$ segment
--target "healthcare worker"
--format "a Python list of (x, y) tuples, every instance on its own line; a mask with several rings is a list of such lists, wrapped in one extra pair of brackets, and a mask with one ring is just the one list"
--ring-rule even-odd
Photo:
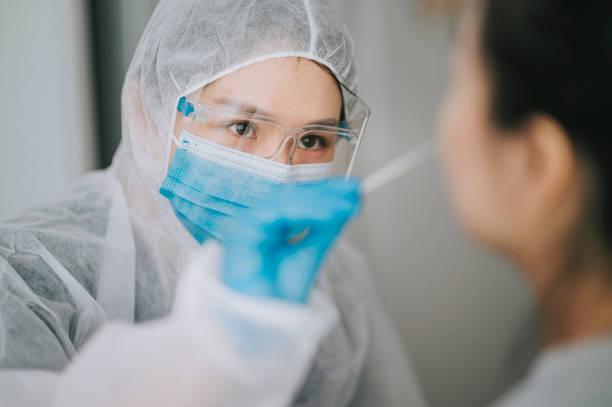
[[(344, 241), (326, 258), (329, 246), (358, 208), (356, 185), (337, 180), (319, 181), (334, 174), (345, 174), (355, 157), (370, 110), (354, 94), (357, 81), (351, 38), (324, 0), (161, 0), (146, 28), (127, 73), (122, 96), (123, 137), (110, 169), (87, 175), (60, 201), (0, 224), (0, 406), (323, 406), (422, 405), (421, 397), (398, 339), (377, 300), (360, 254)], [(283, 230), (280, 246), (308, 255), (295, 264), (284, 263), (290, 274), (241, 274), (239, 267), (218, 278), (227, 222), (243, 209), (271, 196), (285, 196), (323, 212), (309, 213), (311, 223)], [(285, 208), (269, 208), (268, 217), (302, 216)], [(274, 299), (243, 295), (235, 291), (264, 294)], [(315, 281), (315, 272), (326, 259), (324, 270)], [(201, 251), (201, 243), (219, 242)], [(291, 186), (298, 180), (308, 185)]]
[[(470, 234), (482, 244), (506, 256), (520, 267), (538, 305), (543, 349), (530, 372), (519, 385), (496, 403), (495, 407), (603, 407), (612, 405), (612, 252), (612, 143), (609, 114), (612, 108), (612, 3), (606, 0), (488, 0), (475, 2), (463, 21), (452, 61), (451, 78), (440, 115), (439, 146), (450, 197), (460, 220)], [(242, 231), (228, 240), (224, 274), (234, 274), (238, 267), (233, 260), (241, 253), (251, 257), (267, 240), (253, 231), (271, 229), (274, 224), (303, 224), (303, 219), (291, 217), (271, 221), (265, 204), (261, 209), (239, 218), (236, 229)], [(293, 200), (285, 202), (298, 212), (308, 205)], [(242, 272), (260, 273), (257, 267), (243, 265)], [(263, 249), (258, 256), (275, 258)], [(316, 220), (316, 216), (307, 213), (303, 218)]]

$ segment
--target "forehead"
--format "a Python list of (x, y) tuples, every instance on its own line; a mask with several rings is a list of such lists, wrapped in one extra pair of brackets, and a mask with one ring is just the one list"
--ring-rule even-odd
[(204, 88), (199, 99), (199, 103), (209, 103), (216, 99), (231, 99), (240, 101), (257, 107), (272, 114), (274, 118), (287, 123), (298, 125), (302, 122), (330, 119), (337, 119), (342, 105), (342, 100), (339, 86), (333, 75), (318, 64), (310, 60), (295, 58), (277, 58), (253, 64), (231, 73), (217, 80)]

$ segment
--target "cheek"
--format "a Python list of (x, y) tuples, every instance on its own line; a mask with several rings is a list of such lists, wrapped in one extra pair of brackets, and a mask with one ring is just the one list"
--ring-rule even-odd
[(488, 234), (487, 230), (495, 218), (494, 185), (494, 172), (492, 166), (492, 150), (488, 141), (490, 136), (484, 118), (479, 112), (478, 105), (475, 101), (456, 95), (448, 94), (439, 115), (438, 137), (441, 156), (442, 171), (446, 182), (452, 205), (459, 217), (460, 222), (474, 235), (481, 237)]

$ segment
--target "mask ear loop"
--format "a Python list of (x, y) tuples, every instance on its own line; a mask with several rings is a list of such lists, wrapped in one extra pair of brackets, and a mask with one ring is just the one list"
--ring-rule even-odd
[(172, 158), (170, 157), (172, 149), (172, 143), (174, 143), (177, 148), (181, 148), (181, 144), (179, 139), (175, 135), (174, 129), (176, 126), (177, 112), (180, 112), (187, 117), (192, 116), (190, 124), (193, 122), (195, 117), (192, 115), (194, 111), (193, 105), (189, 102), (185, 96), (178, 97), (178, 99), (176, 104), (178, 108), (173, 111), (172, 130), (170, 134), (169, 133), (166, 155), (168, 163), (166, 168), (169, 169), (171, 164)]
[[(173, 131), (170, 136), (171, 142), (173, 142), (177, 148), (181, 148), (181, 142), (180, 138), (177, 138), (174, 132), (175, 131)], [(185, 125), (182, 129), (182, 131), (189, 127), (195, 120), (195, 119), (196, 118), (192, 117), (190, 122)]]
[(178, 148), (180, 148), (180, 140), (176, 138), (175, 134), (173, 132), (171, 135), (171, 140), (175, 145)]
[(176, 137), (174, 133), (174, 129), (176, 125), (177, 116), (177, 112), (185, 112), (184, 104), (186, 101), (186, 96), (179, 96), (175, 103), (176, 109), (174, 109), (171, 122), (172, 122), (171, 131), (169, 135), (166, 150), (166, 158), (168, 162), (168, 168), (170, 165), (171, 158), (170, 156), (172, 148), (172, 143), (174, 143), (178, 149), (180, 146), (180, 142)]
[[(177, 138), (174, 132), (175, 131), (172, 131), (169, 136), (168, 151), (168, 157), (170, 157), (170, 155), (172, 144), (174, 144), (177, 149), (180, 148), (182, 148), (181, 145), (180, 139)], [(171, 161), (170, 158), (169, 161)]]
[[(195, 116), (198, 112), (195, 111), (193, 105), (189, 102), (187, 102), (187, 106), (183, 105), (188, 100), (184, 97), (181, 97), (179, 100), (177, 111), (181, 112), (184, 116), (190, 118), (190, 121), (184, 126), (182, 130), (189, 127), (195, 120)], [(170, 135), (170, 140), (174, 143), (177, 148), (181, 148), (181, 144), (180, 139), (176, 137), (174, 129)], [(177, 115), (175, 111), (173, 125), (173, 130), (176, 125)], [(169, 145), (169, 151), (171, 146)]]

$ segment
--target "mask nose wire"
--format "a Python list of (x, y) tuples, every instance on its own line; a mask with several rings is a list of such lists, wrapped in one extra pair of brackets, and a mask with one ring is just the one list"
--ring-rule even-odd
[(177, 148), (181, 148), (179, 139), (175, 136), (174, 132), (169, 136), (171, 136), (171, 140), (175, 145)]

